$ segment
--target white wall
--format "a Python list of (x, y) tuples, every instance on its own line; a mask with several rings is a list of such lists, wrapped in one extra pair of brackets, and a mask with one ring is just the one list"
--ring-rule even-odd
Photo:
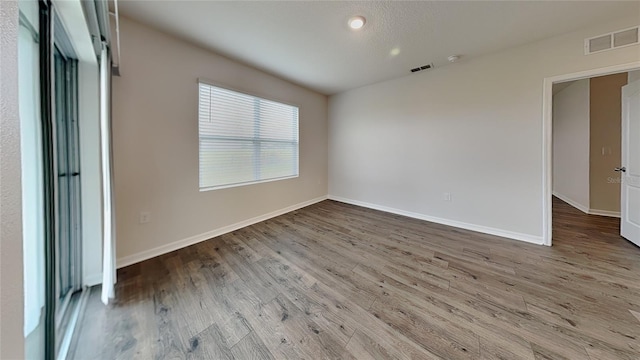
[(630, 83), (637, 80), (640, 80), (640, 70), (635, 70), (637, 71), (630, 71), (628, 74), (628, 83)]
[(20, 128), (18, 105), (18, 3), (14, 1), (0, 1), (0, 146), (0, 303), (0, 359), (20, 359), (24, 357), (23, 316), (23, 277), (21, 179)]
[(590, 128), (590, 108), (589, 79), (585, 79), (574, 82), (566, 88), (554, 95), (553, 100), (553, 194), (584, 212), (589, 211), (589, 184), (590, 174), (589, 170)]
[[(638, 45), (586, 56), (582, 45), (585, 38), (636, 25), (638, 18), (634, 16), (489, 55), (427, 71), (353, 90), (329, 98), (329, 196), (406, 212), (420, 216), (526, 240), (541, 243), (543, 218), (542, 213), (542, 100), (543, 78), (640, 60)], [(452, 193), (452, 201), (443, 201), (443, 192)]]
[[(117, 242), (116, 246), (119, 265), (131, 263), (193, 241), (200, 240), (219, 229), (327, 195), (327, 97), (321, 95), (189, 44), (127, 19), (121, 21), (121, 77), (113, 77), (113, 137)], [(197, 80), (201, 77), (239, 89), (297, 105), (300, 109), (300, 178), (212, 191), (200, 192), (198, 182), (198, 126), (197, 117), (198, 91)], [(143, 211), (151, 212), (151, 223), (139, 224), (139, 214)]]

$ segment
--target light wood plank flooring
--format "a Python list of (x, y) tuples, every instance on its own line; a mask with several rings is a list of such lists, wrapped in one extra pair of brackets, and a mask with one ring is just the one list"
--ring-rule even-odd
[(640, 249), (618, 236), (618, 219), (585, 215), (554, 198), (554, 246), (549, 248), (462, 230), (331, 201), (327, 201), (119, 270), (116, 301), (107, 308), (99, 302), (99, 289), (94, 287), (72, 351), (72, 358), (81, 359), (533, 359), (640, 359)]

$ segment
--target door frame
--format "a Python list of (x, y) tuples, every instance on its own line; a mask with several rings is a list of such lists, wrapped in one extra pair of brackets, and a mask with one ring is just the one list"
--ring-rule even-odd
[(640, 70), (640, 61), (599, 68), (578, 72), (548, 77), (544, 78), (543, 85), (543, 123), (542, 130), (543, 158), (542, 181), (543, 188), (542, 201), (542, 213), (543, 219), (542, 223), (543, 245), (552, 246), (552, 163), (553, 151), (552, 147), (553, 141), (552, 135), (553, 117), (552, 109), (553, 97), (553, 84), (613, 74)]

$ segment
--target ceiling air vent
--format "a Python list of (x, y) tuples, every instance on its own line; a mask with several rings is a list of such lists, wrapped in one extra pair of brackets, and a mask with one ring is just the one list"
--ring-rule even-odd
[(586, 39), (585, 40), (585, 55), (596, 53), (637, 44), (640, 43), (640, 31), (638, 26), (631, 28), (622, 30)]
[(421, 66), (410, 69), (411, 72), (413, 73), (418, 72), (424, 70), (431, 69), (433, 67), (433, 63), (429, 64), (428, 64)]

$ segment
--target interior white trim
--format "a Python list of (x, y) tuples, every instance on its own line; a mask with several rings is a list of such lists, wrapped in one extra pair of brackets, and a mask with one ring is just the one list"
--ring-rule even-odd
[(568, 197), (553, 191), (553, 195), (566, 203), (579, 210), (588, 215), (590, 211), (589, 207), (579, 203), (579, 202), (573, 200)]
[(570, 205), (586, 214), (593, 215), (613, 217), (620, 218), (620, 212), (618, 211), (601, 210), (595, 209), (591, 209), (587, 206), (582, 205), (582, 204), (554, 191), (552, 196), (554, 196)]
[(514, 232), (506, 230), (489, 227), (452, 220), (440, 218), (418, 213), (402, 210), (380, 205), (373, 204), (356, 200), (345, 198), (339, 196), (329, 195), (328, 199), (346, 203), (349, 204), (386, 212), (418, 219), (464, 229), (497, 236), (531, 243), (539, 245), (543, 245), (542, 237), (533, 235)]
[(620, 218), (621, 214), (620, 212), (610, 211), (606, 210), (592, 209), (569, 198), (554, 191), (553, 190), (552, 195), (556, 197), (575, 208), (586, 214), (611, 217), (615, 217)]
[(542, 209), (542, 214), (543, 218), (542, 225), (542, 235), (543, 244), (550, 246), (552, 245), (552, 203), (551, 199), (552, 195), (552, 118), (553, 84), (558, 83), (624, 72), (627, 72), (640, 69), (640, 61), (630, 63), (617, 65), (578, 72), (548, 77), (543, 80), (543, 96), (542, 111), (543, 115), (542, 134), (543, 167), (542, 172), (542, 184), (543, 188)]
[(621, 217), (621, 213), (619, 212), (604, 210), (593, 209), (589, 209), (589, 210), (588, 214), (593, 215), (603, 216), (610, 217), (614, 217), (619, 218)]
[(238, 222), (237, 223), (196, 235), (161, 246), (117, 259), (117, 268), (121, 268), (189, 246), (245, 227), (258, 223), (313, 204), (326, 200), (328, 196), (322, 196), (277, 210), (246, 220)]
[(65, 29), (72, 43), (79, 61), (95, 65), (98, 64), (93, 45), (92, 40), (85, 16), (81, 1), (58, 1), (56, 4), (56, 9), (62, 20)]

